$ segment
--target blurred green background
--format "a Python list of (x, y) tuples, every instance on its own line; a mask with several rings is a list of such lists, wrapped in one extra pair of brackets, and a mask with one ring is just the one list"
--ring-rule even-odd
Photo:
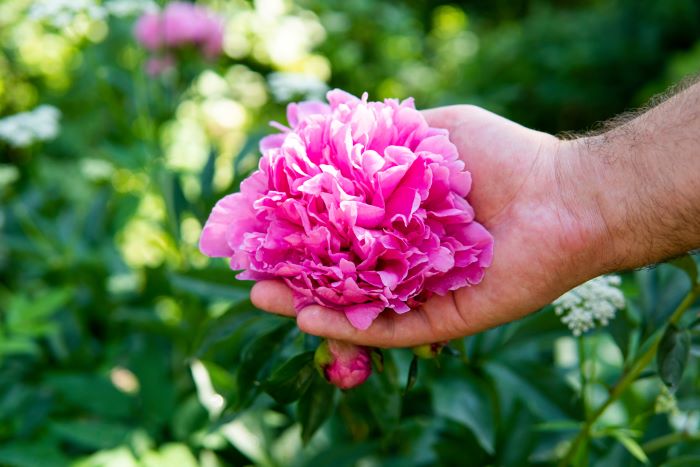
[[(97, 14), (88, 7), (125, 1), (74, 1), (66, 17), (43, 16), (31, 0), (0, 1), (0, 117), (49, 104), (61, 110), (60, 133), (53, 140), (21, 147), (0, 140), (0, 466), (224, 466), (549, 465), (561, 458), (588, 410), (601, 404), (622, 370), (627, 369), (690, 288), (681, 270), (666, 266), (623, 275), (628, 306), (609, 327), (575, 340), (549, 307), (524, 320), (452, 343), (452, 355), (418, 363), (416, 384), (406, 392), (411, 350), (385, 351), (385, 369), (359, 388), (342, 393), (326, 385), (306, 363), (318, 340), (299, 333), (289, 321), (257, 312), (247, 299), (250, 283), (236, 282), (224, 261), (210, 261), (196, 250), (201, 227), (216, 199), (233, 191), (256, 163), (258, 138), (270, 132), (269, 120), (283, 121), (286, 101), (321, 95), (325, 85), (376, 98), (414, 96), (419, 107), (472, 102), (535, 129), (551, 132), (582, 132), (619, 113), (645, 104), (650, 97), (700, 70), (700, 2), (692, 0), (502, 0), (461, 2), (338, 0), (201, 1), (226, 19), (225, 53), (214, 62), (191, 56), (173, 71), (154, 78), (143, 71), (148, 54), (133, 39), (134, 14)], [(700, 465), (699, 367), (689, 364), (674, 396), (648, 371), (601, 417), (581, 465)], [(296, 372), (282, 379), (280, 365), (298, 354)], [(582, 398), (581, 381), (587, 381), (587, 397)]]

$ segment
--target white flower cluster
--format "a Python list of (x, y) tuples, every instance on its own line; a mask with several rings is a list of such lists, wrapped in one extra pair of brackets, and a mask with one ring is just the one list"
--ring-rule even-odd
[(561, 322), (568, 326), (574, 335), (578, 336), (594, 327), (598, 323), (603, 326), (607, 325), (610, 320), (614, 318), (617, 310), (624, 308), (625, 304), (625, 298), (619, 287), (621, 280), (619, 276), (601, 276), (585, 283), (564, 294), (553, 302), (555, 313), (562, 317)]
[(302, 97), (308, 100), (318, 100), (323, 99), (328, 87), (324, 82), (313, 76), (301, 73), (279, 72), (275, 72), (267, 76), (271, 91), (276, 101), (281, 102), (287, 102), (296, 97)]
[(19, 113), (0, 119), (0, 140), (6, 141), (12, 146), (22, 148), (38, 141), (46, 141), (54, 138), (58, 135), (59, 125), (58, 121), (61, 117), (61, 112), (55, 107), (48, 105), (42, 105), (31, 111)]
[(46, 21), (58, 28), (68, 27), (78, 15), (83, 14), (92, 19), (97, 20), (103, 19), (110, 15), (121, 17), (138, 15), (148, 11), (157, 10), (157, 6), (153, 0), (112, 0), (102, 3), (95, 0), (36, 0), (31, 4), (28, 14), (31, 19), (38, 21)]

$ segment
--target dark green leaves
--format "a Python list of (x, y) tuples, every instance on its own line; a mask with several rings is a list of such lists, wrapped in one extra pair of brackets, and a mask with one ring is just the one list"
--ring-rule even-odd
[(278, 351), (285, 337), (293, 327), (293, 322), (279, 320), (274, 325), (271, 330), (258, 338), (248, 343), (243, 349), (237, 374), (238, 400), (237, 407), (240, 408), (247, 406), (252, 400), (260, 388), (262, 381), (264, 370), (269, 367), (273, 357)]
[(698, 267), (692, 255), (685, 255), (681, 257), (673, 260), (668, 264), (670, 264), (684, 271), (688, 276), (691, 282), (691, 286), (698, 283)]
[(298, 419), (302, 427), (302, 439), (304, 443), (308, 443), (314, 434), (332, 413), (333, 409), (333, 403), (335, 392), (335, 387), (329, 384), (319, 375), (314, 375), (311, 385), (298, 402), (297, 415)]
[(657, 354), (657, 361), (659, 376), (666, 386), (672, 391), (676, 391), (679, 385), (690, 354), (690, 335), (688, 331), (680, 329), (671, 323), (668, 327), (660, 342)]
[(316, 371), (313, 362), (314, 352), (305, 352), (294, 357), (286, 362), (274, 371), (264, 384), (264, 390), (274, 398), (279, 403), (286, 404), (298, 400), (309, 387)]
[(467, 427), (474, 435), (481, 447), (491, 455), (494, 451), (495, 438), (494, 415), (491, 405), (491, 399), (479, 382), (473, 377), (465, 376), (458, 379), (444, 380), (433, 388), (433, 406), (436, 414), (455, 421)]
[(404, 393), (407, 393), (415, 384), (417, 380), (418, 370), (418, 357), (414, 355), (411, 361), (407, 377)]

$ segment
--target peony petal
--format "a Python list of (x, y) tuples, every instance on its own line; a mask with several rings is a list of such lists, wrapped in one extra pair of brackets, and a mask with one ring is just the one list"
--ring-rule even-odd
[(365, 330), (368, 329), (374, 320), (383, 310), (385, 308), (383, 304), (377, 303), (366, 303), (368, 304), (363, 304), (346, 307), (343, 310), (347, 318), (354, 327), (361, 330)]
[(457, 160), (458, 156), (457, 147), (451, 142), (447, 136), (439, 135), (435, 135), (427, 138), (421, 141), (416, 148), (414, 152), (418, 153), (424, 151), (442, 156), (447, 161)]
[(310, 116), (319, 114), (321, 115), (329, 113), (329, 108), (327, 104), (321, 102), (309, 101), (310, 102), (293, 103), (289, 104), (287, 110), (287, 120), (292, 127), (297, 127), (301, 121), (310, 117)]
[(241, 205), (246, 202), (242, 194), (236, 193), (222, 198), (214, 207), (204, 227), (200, 237), (199, 248), (202, 253), (211, 257), (228, 257), (232, 255), (233, 251), (228, 242), (228, 233), (231, 224), (235, 222), (238, 213), (243, 209)]

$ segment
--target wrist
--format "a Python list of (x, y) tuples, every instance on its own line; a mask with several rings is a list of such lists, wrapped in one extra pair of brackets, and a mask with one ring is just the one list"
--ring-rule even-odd
[(560, 141), (554, 163), (555, 169), (555, 187), (559, 194), (557, 209), (561, 224), (562, 244), (573, 265), (580, 275), (579, 281), (584, 281), (602, 274), (626, 268), (625, 236), (629, 233), (619, 224), (620, 214), (616, 211), (621, 207), (614, 202), (615, 197), (601, 155), (597, 153), (601, 145), (605, 144), (599, 136)]

